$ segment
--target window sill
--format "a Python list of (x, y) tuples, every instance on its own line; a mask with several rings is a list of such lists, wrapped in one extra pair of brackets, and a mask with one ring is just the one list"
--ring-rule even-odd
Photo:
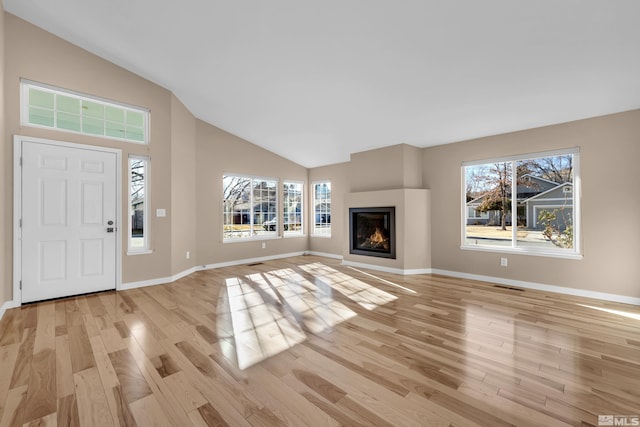
[(519, 254), (521, 255), (547, 257), (565, 259), (582, 260), (583, 258), (583, 254), (573, 252), (569, 253), (565, 253), (551, 250), (547, 251), (543, 250), (532, 250), (528, 248), (507, 247), (475, 246), (469, 246), (461, 245), (459, 249), (464, 250), (485, 252)]
[(127, 256), (142, 255), (152, 254), (154, 251), (150, 249), (143, 249), (145, 250), (141, 250), (127, 251)]
[(333, 237), (331, 235), (319, 234), (311, 234), (311, 237), (322, 238), (329, 238)]
[(230, 243), (255, 242), (254, 241), (276, 240), (281, 239), (281, 237), (276, 235), (272, 235), (274, 236), (254, 236), (241, 238), (229, 239), (224, 239), (223, 237), (223, 244)]
[(300, 234), (285, 234), (284, 233), (283, 238), (287, 239), (288, 238), (295, 238), (306, 237), (306, 234), (302, 233), (298, 233)]

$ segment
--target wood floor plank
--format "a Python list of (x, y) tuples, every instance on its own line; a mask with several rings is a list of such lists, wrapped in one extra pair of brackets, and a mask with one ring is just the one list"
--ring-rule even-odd
[(13, 374), (13, 367), (15, 367), (19, 347), (18, 343), (0, 346), (0, 365), (3, 369), (0, 369), (0, 417), (2, 416), (2, 412), (4, 407), (3, 402), (5, 402), (10, 387)]
[(237, 383), (235, 379), (229, 375), (221, 368), (216, 368), (215, 364), (211, 365), (212, 372), (216, 375), (211, 377), (202, 373), (193, 364), (175, 345), (168, 345), (167, 349), (169, 353), (177, 362), (192, 384), (218, 411), (223, 413), (226, 419), (233, 420), (233, 424), (241, 423), (241, 421), (255, 413), (260, 407), (255, 397), (251, 395), (243, 383)]
[(157, 357), (150, 359), (153, 364), (161, 377), (164, 378), (173, 374), (180, 372), (180, 368), (176, 362), (169, 355), (165, 353)]
[(229, 425), (219, 413), (209, 403), (207, 403), (197, 408), (198, 411), (202, 417), (208, 427), (209, 426), (224, 427)]
[(10, 390), (4, 402), (2, 416), (0, 419), (0, 425), (13, 427), (15, 426), (23, 426), (23, 415), (25, 407), (25, 403), (27, 394), (27, 385), (23, 385)]
[(58, 424), (57, 415), (56, 413), (52, 413), (48, 415), (29, 422), (24, 424), (23, 427), (57, 427)]
[(438, 275), (400, 275), (341, 266), (340, 261), (309, 255), (196, 272), (171, 284), (75, 297), (7, 310), (0, 324), (0, 425), (91, 425), (270, 426), (278, 425), (421, 426), (596, 426), (599, 414), (640, 414), (640, 325), (636, 320), (640, 307), (530, 290), (506, 289), (492, 284)]
[(19, 348), (16, 362), (14, 366), (10, 386), (11, 389), (19, 386), (26, 385), (28, 380), (31, 366), (31, 362), (33, 355), (33, 350), (35, 342), (36, 334), (35, 328), (26, 328), (22, 336), (22, 341)]
[[(75, 318), (74, 322), (79, 322), (79, 324), (72, 326), (68, 328), (69, 346), (69, 350), (71, 358), (72, 370), (74, 374), (90, 368), (95, 367), (95, 361), (89, 337), (81, 315), (79, 318)], [(76, 311), (73, 311), (73, 317), (75, 317)], [(67, 311), (68, 319), (69, 317), (69, 311)]]
[(75, 386), (73, 378), (73, 371), (69, 347), (69, 340), (68, 335), (64, 334), (56, 337), (55, 342), (56, 378), (57, 395), (58, 399), (75, 393)]
[(95, 362), (104, 387), (106, 391), (111, 389), (120, 385), (119, 379), (111, 359), (100, 336), (95, 336), (90, 338), (90, 341)]
[[(24, 315), (24, 311), (28, 311), (29, 307), (23, 310), (21, 309), (8, 310), (4, 315), (0, 323), (0, 346), (4, 346), (21, 342), (23, 330), (25, 329), (24, 322), (25, 322)], [(35, 328), (35, 324), (29, 327), (31, 328)]]
[[(174, 395), (174, 391), (167, 386), (151, 361), (146, 356), (144, 352), (135, 339), (129, 339), (129, 345), (128, 349), (133, 357), (136, 365), (152, 392), (151, 396), (155, 396), (157, 402), (162, 408), (164, 417), (173, 425), (188, 425), (188, 415), (181, 406)], [(144, 400), (145, 398), (138, 400)]]
[[(109, 353), (109, 358), (116, 374), (125, 399), (129, 403), (134, 402), (151, 394), (152, 392), (144, 377), (138, 368), (136, 362), (127, 348), (113, 353)], [(109, 389), (114, 388), (109, 386)]]
[(169, 389), (171, 389), (174, 397), (181, 405), (185, 412), (190, 412), (208, 403), (206, 399), (202, 395), (190, 382), (182, 371), (170, 376), (164, 377), (163, 380)]
[(149, 395), (130, 404), (132, 414), (138, 425), (143, 426), (172, 427), (172, 425), (168, 419), (164, 416), (162, 408), (156, 399), (154, 395)]
[(76, 387), (76, 397), (79, 421), (81, 426), (103, 426), (107, 427), (115, 425), (111, 414), (99, 373), (96, 367), (92, 367), (73, 374)]
[(34, 353), (37, 353), (44, 349), (55, 349), (55, 343), (56, 332), (55, 325), (55, 302), (51, 301), (43, 303), (37, 305), (36, 339), (34, 343)]
[(115, 413), (114, 419), (117, 420), (121, 427), (133, 427), (138, 426), (131, 412), (129, 404), (126, 400), (120, 386), (114, 386), (111, 391), (111, 395), (107, 395), (107, 399), (112, 407), (112, 414)]
[(25, 410), (23, 418), (23, 422), (29, 422), (44, 417), (57, 411), (56, 365), (55, 354), (55, 349), (44, 349), (33, 356), (29, 379), (27, 397), (25, 403)]
[(57, 425), (62, 426), (76, 427), (80, 427), (80, 420), (79, 418), (77, 402), (75, 394), (70, 394), (58, 399), (57, 408)]

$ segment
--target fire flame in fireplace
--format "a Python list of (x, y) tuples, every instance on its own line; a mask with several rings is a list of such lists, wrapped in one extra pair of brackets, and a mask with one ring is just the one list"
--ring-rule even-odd
[(361, 246), (364, 248), (368, 248), (389, 250), (389, 238), (385, 237), (382, 230), (377, 226), (375, 232), (365, 240), (365, 241)]

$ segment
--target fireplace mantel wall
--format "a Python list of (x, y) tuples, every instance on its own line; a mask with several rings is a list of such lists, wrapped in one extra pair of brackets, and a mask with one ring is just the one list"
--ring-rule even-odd
[(345, 194), (343, 213), (343, 220), (347, 231), (349, 222), (349, 208), (396, 206), (396, 259), (389, 259), (349, 254), (349, 238), (343, 239), (343, 260), (346, 265), (365, 265), (402, 274), (412, 274), (429, 272), (431, 267), (430, 226), (430, 190), (405, 188), (376, 191), (369, 191)]

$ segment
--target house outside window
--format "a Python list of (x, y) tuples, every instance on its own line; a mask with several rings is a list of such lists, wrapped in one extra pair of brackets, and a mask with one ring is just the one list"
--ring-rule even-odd
[(313, 182), (313, 204), (314, 208), (313, 231), (313, 235), (317, 236), (330, 237), (331, 235), (331, 181)]
[(129, 176), (129, 219), (128, 242), (128, 254), (134, 254), (149, 253), (150, 249), (148, 220), (149, 204), (149, 158), (144, 156), (137, 156), (131, 155), (128, 162)]
[(541, 255), (572, 257), (580, 257), (580, 240), (579, 165), (579, 149), (571, 149), (550, 152), (462, 163), (463, 184), (463, 200), (462, 249), (509, 251)]
[(223, 180), (223, 240), (227, 242), (259, 238), (272, 238), (278, 235), (277, 211), (278, 181), (274, 179), (251, 177), (236, 175), (224, 175)]
[(295, 236), (304, 234), (303, 225), (303, 218), (304, 212), (303, 208), (304, 194), (304, 183), (288, 181), (284, 181), (283, 186), (283, 220), (284, 236)]

